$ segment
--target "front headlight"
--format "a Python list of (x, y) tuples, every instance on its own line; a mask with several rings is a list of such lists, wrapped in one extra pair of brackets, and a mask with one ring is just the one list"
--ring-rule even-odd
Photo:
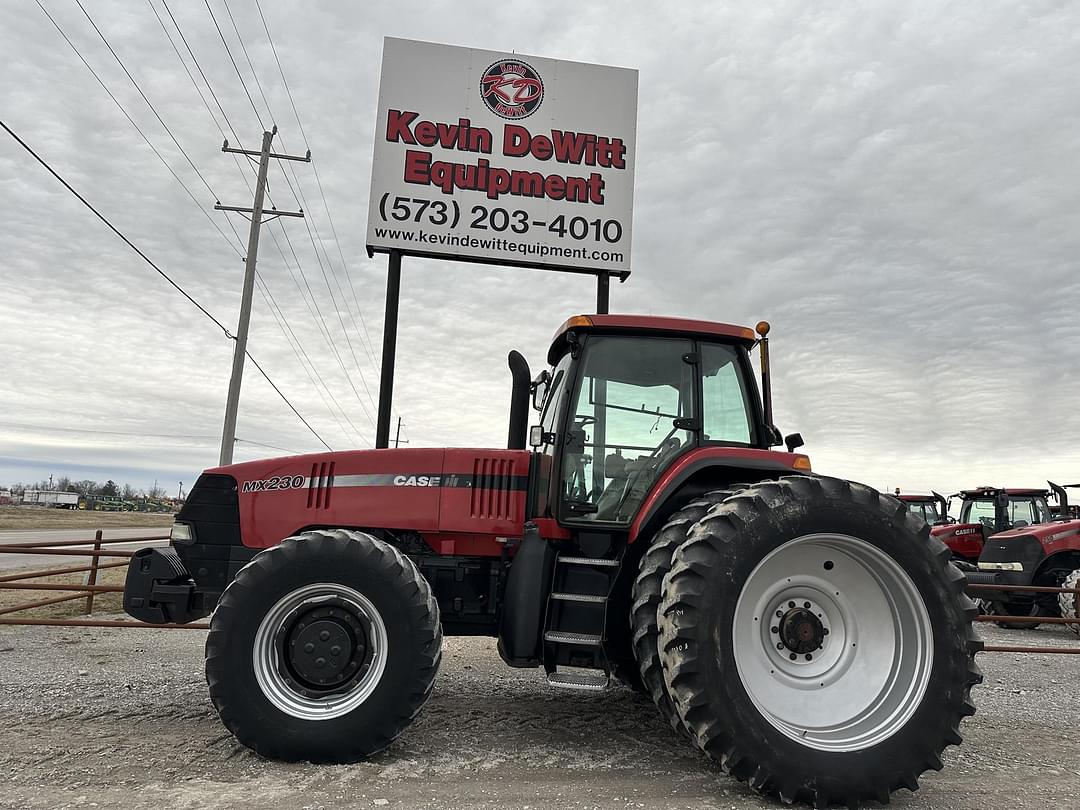
[(192, 526), (187, 523), (175, 522), (172, 526), (170, 532), (170, 541), (174, 543), (186, 544), (190, 544), (194, 542), (194, 531)]
[(985, 571), (1007, 571), (1020, 572), (1024, 571), (1022, 562), (985, 562), (981, 561), (977, 564), (979, 569)]

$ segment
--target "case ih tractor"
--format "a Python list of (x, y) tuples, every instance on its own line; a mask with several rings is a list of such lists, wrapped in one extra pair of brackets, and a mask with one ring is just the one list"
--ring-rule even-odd
[(1048, 521), (1050, 517), (1046, 490), (1039, 489), (1001, 488), (986, 486), (963, 491), (949, 497), (958, 497), (962, 499), (960, 518), (955, 522), (934, 527), (930, 532), (949, 547), (956, 561), (972, 566), (977, 562), (987, 538), (997, 533)]
[[(991, 536), (983, 546), (977, 564), (977, 571), (967, 574), (970, 583), (1012, 586), (1036, 586), (1056, 588), (1080, 588), (1080, 519), (1072, 517), (1065, 487), (1048, 482), (1058, 501), (1060, 518), (1044, 520), (1032, 525), (1024, 524)], [(1080, 635), (1080, 614), (1075, 593), (1039, 593), (1006, 590), (996, 594), (991, 611), (997, 615), (1076, 618), (1078, 623), (1065, 625)], [(1039, 621), (1000, 623), (1004, 627), (1031, 629), (1038, 625)]]
[(911, 513), (921, 518), (932, 526), (948, 524), (951, 520), (949, 516), (949, 501), (942, 495), (936, 492), (929, 494), (902, 493), (898, 487), (895, 492), (895, 496), (906, 505)]
[[(770, 406), (766, 322), (756, 329), (673, 318), (598, 315), (572, 317), (557, 331), (548, 354), (549, 367), (532, 384), (525, 358), (513, 351), (509, 449), (400, 449), (323, 453), (241, 463), (204, 472), (177, 517), (170, 547), (139, 550), (129, 568), (124, 607), (134, 617), (153, 622), (187, 622), (213, 613), (206, 645), (206, 673), (212, 702), (231, 733), (261, 755), (288, 760), (349, 763), (384, 749), (408, 726), (431, 694), (444, 635), (491, 635), (508, 666), (542, 667), (553, 687), (602, 690), (617, 676), (648, 690), (667, 721), (733, 775), (782, 800), (855, 805), (916, 785), (922, 771), (940, 768), (943, 748), (960, 743), (959, 722), (974, 711), (968, 692), (981, 679), (973, 658), (980, 645), (970, 627), (975, 612), (947, 550), (900, 501), (856, 483), (813, 475), (795, 434), (782, 453)], [(755, 343), (761, 346), (763, 393), (759, 395), (749, 358)], [(528, 430), (530, 388), (540, 423)]]

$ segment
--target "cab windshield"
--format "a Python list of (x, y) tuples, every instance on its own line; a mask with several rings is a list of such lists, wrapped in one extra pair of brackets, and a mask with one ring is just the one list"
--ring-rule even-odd
[[(1044, 497), (1010, 497), (1006, 511), (1009, 527), (1017, 528), (1049, 521), (1049, 510)], [(995, 502), (993, 498), (980, 498), (966, 501), (962, 509), (961, 521), (965, 523), (979, 523), (991, 529), (997, 529), (996, 522)]]
[(907, 504), (909, 512), (921, 518), (931, 525), (941, 522), (942, 518), (938, 510), (938, 505), (936, 501), (909, 501)]
[[(590, 336), (585, 344), (564, 432), (560, 496), (566, 517), (595, 521), (629, 523), (660, 472), (701, 433), (701, 441), (750, 446), (754, 438), (747, 390), (735, 347), (722, 344), (703, 344), (698, 355), (693, 341), (673, 338)], [(702, 414), (695, 413), (698, 374), (703, 375)]]

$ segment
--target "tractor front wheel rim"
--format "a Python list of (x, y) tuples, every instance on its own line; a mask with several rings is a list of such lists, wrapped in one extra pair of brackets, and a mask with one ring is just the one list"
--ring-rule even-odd
[(868, 748), (892, 736), (907, 723), (926, 693), (933, 661), (933, 637), (928, 611), (916, 585), (898, 562), (876, 546), (854, 537), (830, 533), (801, 536), (776, 548), (756, 565), (744, 584), (736, 603), (733, 627), (733, 656), (741, 682), (755, 708), (780, 732), (803, 745), (822, 751), (854, 751)]
[(386, 627), (381, 615), (369, 599), (354, 589), (335, 583), (315, 583), (285, 594), (264, 616), (256, 632), (253, 650), (253, 667), (256, 680), (263, 694), (275, 708), (290, 716), (305, 720), (329, 720), (348, 714), (366, 701), (379, 683), (386, 666), (388, 646)]

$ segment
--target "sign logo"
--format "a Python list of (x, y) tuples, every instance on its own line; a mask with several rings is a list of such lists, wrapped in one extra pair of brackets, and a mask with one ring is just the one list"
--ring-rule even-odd
[(517, 59), (503, 59), (495, 62), (486, 69), (480, 80), (480, 93), (484, 102), (491, 111), (505, 119), (522, 119), (534, 113), (542, 103), (544, 91), (543, 82), (539, 75), (529, 64)]

